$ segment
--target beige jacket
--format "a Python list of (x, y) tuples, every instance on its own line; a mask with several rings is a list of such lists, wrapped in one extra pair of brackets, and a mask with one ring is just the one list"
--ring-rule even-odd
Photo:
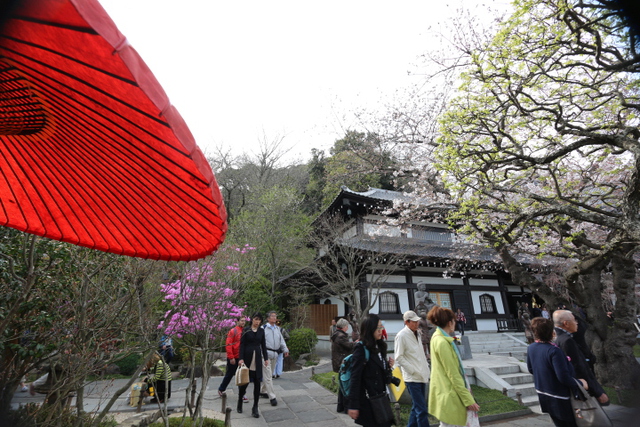
[(421, 338), (419, 333), (415, 333), (406, 326), (396, 335), (394, 342), (394, 351), (395, 363), (400, 366), (404, 381), (406, 382), (429, 383), (430, 369), (423, 348)]

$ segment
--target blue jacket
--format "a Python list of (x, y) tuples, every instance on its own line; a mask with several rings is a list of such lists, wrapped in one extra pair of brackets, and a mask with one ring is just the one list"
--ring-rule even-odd
[(529, 372), (534, 375), (534, 382), (540, 403), (542, 411), (550, 414), (559, 419), (569, 421), (574, 420), (570, 399), (571, 393), (577, 392), (577, 384), (573, 367), (562, 350), (555, 345), (548, 343), (534, 343), (528, 346), (527, 355), (527, 364)]

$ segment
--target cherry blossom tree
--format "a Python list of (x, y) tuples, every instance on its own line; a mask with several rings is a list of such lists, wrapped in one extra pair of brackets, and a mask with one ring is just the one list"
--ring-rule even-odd
[[(524, 0), (515, 3), (515, 11), (490, 42), (480, 46), (462, 46), (469, 60), (456, 95), (442, 119), (435, 157), (447, 194), (457, 208), (451, 219), (467, 233), (495, 247), (514, 280), (552, 302), (568, 297), (583, 309), (590, 327), (592, 348), (598, 358), (597, 373), (603, 382), (628, 388), (640, 386), (640, 369), (632, 351), (637, 331), (634, 325), (638, 308), (637, 252), (640, 241), (640, 131), (638, 127), (640, 58), (633, 33), (611, 2), (596, 0)], [(539, 258), (537, 271), (516, 261), (516, 254), (529, 254)], [(433, 194), (433, 184), (418, 178), (415, 186), (421, 195)], [(557, 278), (560, 271), (562, 281), (545, 281), (545, 277)]]
[(229, 328), (234, 326), (238, 318), (244, 315), (244, 305), (238, 305), (236, 300), (241, 281), (241, 260), (243, 256), (256, 248), (246, 245), (242, 247), (223, 247), (215, 254), (202, 261), (187, 264), (183, 273), (179, 279), (160, 286), (164, 302), (170, 306), (157, 327), (163, 334), (172, 336), (180, 341), (182, 345), (189, 349), (191, 362), (190, 381), (192, 385), (196, 385), (195, 372), (196, 365), (202, 369), (202, 380), (194, 407), (190, 409), (192, 418), (196, 419), (202, 417), (202, 405), (208, 382), (210, 369), (215, 360), (215, 353), (224, 350), (224, 339)]

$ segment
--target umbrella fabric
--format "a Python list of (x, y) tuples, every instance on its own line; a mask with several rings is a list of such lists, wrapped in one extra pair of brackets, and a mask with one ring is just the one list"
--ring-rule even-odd
[(185, 123), (147, 67), (96, 0), (15, 0), (2, 2), (0, 29), (0, 224), (38, 235), (112, 253), (145, 258), (169, 260), (193, 260), (212, 254), (224, 240), (227, 224), (223, 201), (212, 171)]

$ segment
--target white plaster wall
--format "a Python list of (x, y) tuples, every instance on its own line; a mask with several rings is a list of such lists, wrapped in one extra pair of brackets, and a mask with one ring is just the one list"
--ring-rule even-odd
[(418, 277), (414, 276), (413, 278), (414, 284), (420, 281), (424, 281), (428, 286), (431, 284), (436, 285), (440, 284), (447, 285), (463, 285), (463, 280), (460, 278), (450, 278), (446, 279), (442, 277)]
[[(385, 278), (385, 282), (392, 283), (406, 283), (406, 277), (403, 275), (389, 275), (389, 276)], [(378, 276), (370, 274), (366, 274), (366, 280), (371, 283), (373, 283)]]
[(494, 319), (476, 319), (477, 329), (479, 331), (497, 331), (497, 327), (496, 320)]
[(470, 286), (499, 286), (497, 279), (484, 279), (470, 278), (469, 281)]
[[(392, 342), (395, 335), (404, 327), (404, 323), (402, 319), (402, 315), (398, 315), (399, 320), (382, 320), (388, 335), (388, 341)], [(392, 351), (393, 349), (393, 344), (391, 343), (388, 348)]]

